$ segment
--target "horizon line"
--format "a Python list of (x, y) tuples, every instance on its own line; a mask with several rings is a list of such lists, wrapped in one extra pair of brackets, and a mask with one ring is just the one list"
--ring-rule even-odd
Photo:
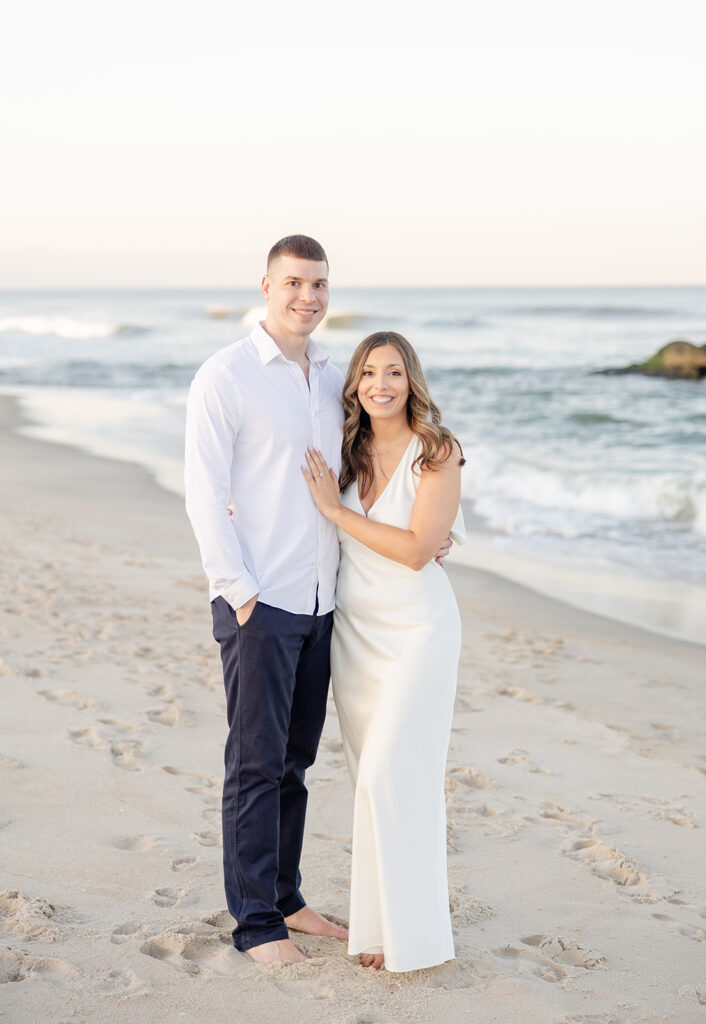
[[(590, 282), (557, 283), (469, 284), (422, 285), (408, 284), (353, 284), (333, 285), (334, 290), (353, 290), (446, 291), (465, 289), (559, 289), (582, 288), (706, 288), (706, 282), (687, 282), (624, 282), (620, 283)], [(85, 292), (110, 291), (216, 291), (238, 290), (260, 291), (259, 284), (231, 283), (210, 285), (187, 284), (93, 285), (26, 285), (0, 288), (0, 294), (15, 293), (81, 291)]]

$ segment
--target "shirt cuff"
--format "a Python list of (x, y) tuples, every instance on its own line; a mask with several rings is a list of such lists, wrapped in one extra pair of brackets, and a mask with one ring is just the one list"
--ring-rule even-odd
[(259, 590), (257, 582), (246, 570), (237, 580), (221, 587), (217, 587), (218, 592), (231, 606), (235, 611), (242, 606), (251, 598), (258, 594)]

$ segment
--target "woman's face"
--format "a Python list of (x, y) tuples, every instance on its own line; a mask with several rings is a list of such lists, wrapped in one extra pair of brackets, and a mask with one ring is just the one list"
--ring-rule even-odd
[(369, 352), (363, 365), (357, 393), (361, 405), (372, 421), (387, 422), (400, 418), (407, 422), (407, 400), (410, 393), (409, 382), (403, 358), (396, 346), (389, 344), (374, 348)]

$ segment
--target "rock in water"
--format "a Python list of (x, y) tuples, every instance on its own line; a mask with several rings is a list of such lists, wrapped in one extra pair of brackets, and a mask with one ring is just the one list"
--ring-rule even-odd
[(615, 368), (597, 371), (598, 374), (611, 375), (634, 373), (680, 379), (699, 379), (706, 376), (706, 345), (698, 346), (683, 340), (675, 340), (667, 344), (645, 362), (621, 368)]

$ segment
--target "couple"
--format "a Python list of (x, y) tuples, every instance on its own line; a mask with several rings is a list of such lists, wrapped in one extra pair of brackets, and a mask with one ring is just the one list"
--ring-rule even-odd
[[(243, 339), (214, 354), (198, 371), (188, 394), (186, 440), (186, 503), (209, 581), (215, 636), (221, 647), (228, 721), (222, 813), (225, 886), (229, 910), (237, 922), (233, 944), (257, 963), (298, 962), (307, 959), (289, 939), (289, 929), (347, 940), (364, 965), (401, 972), (437, 965), (454, 957), (446, 874), (444, 776), (460, 644), (460, 620), (452, 590), (440, 561), (464, 530), (459, 511), (461, 448), (441, 422), (414, 351), (400, 334), (374, 333), (356, 348), (345, 380), (309, 335), (325, 315), (328, 302), (328, 262), (323, 248), (308, 236), (282, 238), (271, 250), (261, 288), (268, 304), (267, 319)], [(350, 933), (309, 908), (301, 895), (299, 870), (307, 797), (304, 772), (314, 761), (324, 721), (331, 677), (346, 757), (355, 790)]]

